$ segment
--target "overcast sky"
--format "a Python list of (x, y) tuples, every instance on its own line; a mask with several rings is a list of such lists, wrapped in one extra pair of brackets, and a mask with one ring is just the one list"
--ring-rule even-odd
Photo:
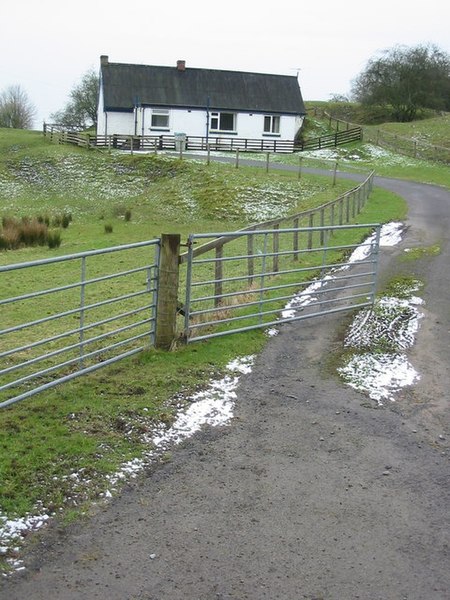
[(186, 66), (296, 75), (297, 71), (304, 100), (328, 100), (332, 94), (349, 94), (352, 81), (378, 52), (399, 44), (410, 46), (431, 43), (450, 54), (450, 4), (440, 0), (379, 0), (369, 3), (362, 0), (275, 0), (224, 0), (220, 2), (208, 0), (136, 0), (129, 2), (113, 0), (19, 0), (2, 3), (0, 10), (2, 33), (0, 40), (0, 91), (11, 85), (20, 84), (37, 109), (36, 129), (54, 112), (64, 107), (70, 91), (90, 68), (98, 69), (100, 54), (108, 55), (110, 61), (155, 65), (175, 65), (178, 59), (186, 60)]

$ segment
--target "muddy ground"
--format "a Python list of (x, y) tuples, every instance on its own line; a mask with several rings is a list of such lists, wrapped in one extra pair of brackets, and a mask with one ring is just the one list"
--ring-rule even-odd
[[(113, 600), (354, 600), (447, 600), (450, 596), (449, 525), (449, 405), (450, 259), (449, 236), (450, 194), (440, 188), (380, 179), (376, 182), (406, 196), (410, 205), (407, 233), (399, 246), (382, 250), (381, 283), (402, 269), (426, 280), (424, 315), (416, 344), (408, 356), (422, 377), (417, 385), (398, 394), (395, 402), (381, 408), (337, 379), (332, 363), (333, 353), (341, 348), (346, 316), (285, 324), (256, 359), (252, 373), (241, 376), (234, 419), (228, 427), (206, 428), (174, 450), (170, 461), (156, 465), (120, 495), (83, 522), (62, 529), (55, 522), (33, 540), (25, 557), (26, 570), (0, 582), (0, 597), (5, 600), (85, 600), (94, 598)], [(440, 244), (441, 255), (404, 263), (401, 259), (404, 247)]]

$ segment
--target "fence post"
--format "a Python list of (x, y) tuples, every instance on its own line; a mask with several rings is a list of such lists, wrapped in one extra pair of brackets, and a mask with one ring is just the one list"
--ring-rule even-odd
[(302, 167), (302, 158), (300, 155), (299, 160), (299, 164), (298, 175), (298, 179), (301, 179)]
[(162, 349), (169, 350), (175, 338), (176, 330), (176, 322), (177, 302), (179, 279), (179, 260), (180, 238), (180, 234), (162, 234), (160, 244), (160, 258), (158, 292), (156, 322), (155, 347)]
[(238, 149), (237, 147), (236, 152), (235, 167), (238, 168), (239, 166), (239, 147)]
[(266, 159), (266, 173), (270, 172), (269, 171), (270, 152), (267, 152)]
[(336, 184), (337, 173), (338, 165), (338, 161), (336, 161), (334, 166), (333, 177), (333, 188)]

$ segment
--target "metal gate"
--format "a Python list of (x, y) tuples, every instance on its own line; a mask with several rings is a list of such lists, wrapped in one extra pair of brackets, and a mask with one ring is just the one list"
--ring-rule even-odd
[(153, 345), (155, 332), (157, 280), (159, 260), (159, 239), (144, 242), (0, 267), (2, 285), (0, 295), (1, 324), (0, 335), (0, 408), (4, 407), (61, 383), (115, 362)]
[[(187, 254), (178, 256), (179, 244), (164, 244), (166, 236), (150, 241), (0, 267), (2, 286), (0, 293), (1, 326), (0, 333), (0, 408), (142, 351), (161, 341), (169, 331), (170, 342), (179, 334), (189, 343), (195, 341), (371, 305), (375, 295), (380, 229), (379, 224), (292, 228), (252, 229), (235, 232), (189, 235)], [(184, 315), (184, 321), (176, 318), (177, 291), (185, 289), (184, 303), (178, 303), (178, 313)]]
[(258, 328), (275, 326), (281, 323), (319, 316), (374, 304), (380, 233), (380, 224), (352, 225), (243, 231), (231, 233), (215, 233), (190, 235), (188, 244), (185, 303), (183, 309), (186, 341), (191, 342)]

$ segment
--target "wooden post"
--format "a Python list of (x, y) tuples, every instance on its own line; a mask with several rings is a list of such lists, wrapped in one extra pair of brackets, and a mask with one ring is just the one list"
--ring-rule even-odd
[(334, 166), (333, 179), (333, 184), (331, 185), (335, 186), (336, 185), (336, 181), (338, 165), (338, 161), (336, 161)]
[(267, 152), (266, 159), (266, 173), (270, 172), (269, 171), (270, 152)]
[(235, 167), (238, 168), (239, 166), (239, 148), (236, 149), (236, 154)]
[(302, 158), (300, 155), (299, 160), (299, 164), (298, 175), (298, 179), (301, 179), (302, 167)]
[(176, 320), (177, 302), (179, 279), (179, 260), (180, 238), (180, 234), (162, 234), (161, 239), (158, 292), (157, 305), (155, 347), (160, 349), (169, 350), (175, 338), (176, 332)]
[(211, 144), (207, 143), (207, 165), (211, 164), (210, 163), (210, 145)]

